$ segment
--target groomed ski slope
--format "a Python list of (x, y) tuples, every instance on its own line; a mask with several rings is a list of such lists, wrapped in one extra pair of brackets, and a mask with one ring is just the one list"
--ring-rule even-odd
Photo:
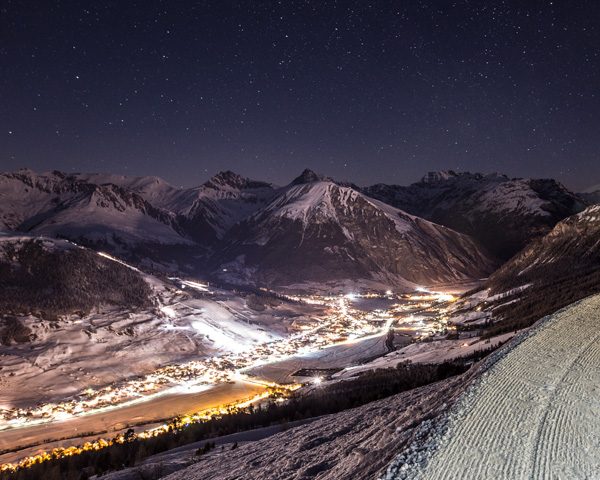
[(421, 452), (413, 462), (398, 458), (390, 467), (384, 478), (441, 480), (458, 479), (600, 479), (600, 294), (588, 298), (550, 316), (534, 333), (503, 356), (468, 389), (449, 416), (443, 435), (425, 452)]

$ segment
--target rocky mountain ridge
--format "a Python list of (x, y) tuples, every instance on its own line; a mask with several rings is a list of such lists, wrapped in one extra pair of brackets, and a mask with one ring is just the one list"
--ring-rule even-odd
[(0, 226), (5, 230), (68, 238), (98, 249), (107, 249), (154, 266), (218, 277), (226, 281), (262, 282), (282, 284), (361, 279), (401, 285), (427, 283), (450, 282), (487, 275), (495, 265), (487, 251), (500, 258), (515, 252), (530, 240), (546, 233), (560, 220), (584, 207), (585, 201), (553, 180), (510, 179), (500, 174), (484, 175), (449, 171), (428, 173), (420, 182), (406, 187), (383, 184), (362, 188), (348, 182), (339, 182), (306, 169), (287, 186), (280, 187), (224, 170), (196, 188), (178, 188), (157, 177), (133, 177), (105, 174), (69, 174), (57, 171), (39, 174), (29, 170), (0, 174)]

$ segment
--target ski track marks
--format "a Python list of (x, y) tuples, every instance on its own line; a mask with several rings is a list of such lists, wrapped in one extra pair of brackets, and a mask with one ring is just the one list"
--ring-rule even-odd
[(504, 479), (508, 480), (529, 479), (600, 479), (600, 294), (577, 303), (550, 316), (537, 331), (504, 355), (469, 388), (449, 416), (445, 431), (431, 453), (429, 461), (411, 472), (403, 470), (402, 475), (393, 475), (391, 466), (387, 478), (405, 478), (435, 480), (466, 479)]

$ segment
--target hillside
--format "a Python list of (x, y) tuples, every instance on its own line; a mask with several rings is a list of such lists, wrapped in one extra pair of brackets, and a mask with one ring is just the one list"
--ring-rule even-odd
[(532, 282), (543, 280), (547, 282), (556, 281), (561, 278), (572, 275), (581, 276), (595, 271), (600, 268), (600, 206), (594, 204), (581, 212), (565, 219), (557, 224), (547, 235), (533, 242), (517, 255), (499, 269), (489, 280), (490, 287), (495, 291)]
[(157, 177), (131, 177), (107, 174), (67, 174), (60, 172), (37, 174), (27, 169), (14, 173), (0, 174), (0, 224), (8, 230), (69, 239), (98, 250), (110, 251), (148, 269), (214, 276), (218, 281), (292, 287), (351, 288), (350, 284), (386, 288), (391, 285), (413, 289), (416, 285), (454, 283), (485, 277), (498, 263), (497, 258), (507, 259), (531, 240), (547, 234), (559, 220), (583, 208), (583, 201), (553, 180), (510, 179), (505, 176), (447, 172), (433, 172), (411, 186), (377, 185), (362, 189), (352, 184), (339, 182), (307, 170), (283, 188), (224, 170), (196, 188), (178, 188)]
[[(490, 276), (482, 287), (484, 291), (475, 294), (473, 298), (483, 296), (477, 301), (482, 301), (490, 315), (491, 326), (486, 329), (489, 335), (529, 326), (538, 319), (587, 296), (600, 292), (600, 206), (594, 205), (577, 214), (560, 221), (546, 236), (535, 240)], [(467, 303), (472, 302), (467, 298)]]
[(590, 187), (584, 191), (578, 195), (590, 204), (596, 204), (600, 203), (600, 185), (595, 185)]
[(175, 212), (179, 211), (189, 205), (193, 200), (194, 194), (193, 189), (173, 186), (162, 178), (154, 176), (142, 176), (140, 177), (110, 174), (88, 173), (78, 173), (73, 176), (79, 180), (96, 185), (102, 185), (111, 184), (133, 192), (141, 196), (142, 198), (156, 207)]
[(151, 306), (151, 290), (140, 274), (116, 262), (111, 261), (91, 251), (76, 246), (66, 241), (40, 237), (1, 235), (0, 240), (0, 313), (5, 314), (26, 315), (31, 313), (51, 318), (56, 315), (78, 312), (89, 312), (92, 308), (102, 305), (125, 307), (133, 310)]
[(178, 229), (173, 214), (165, 210), (155, 207), (136, 193), (113, 184), (97, 185), (60, 172), (53, 172), (46, 174), (37, 174), (28, 170), (21, 170), (15, 173), (0, 174), (0, 225), (6, 229), (41, 235), (65, 237), (99, 245), (106, 245), (113, 248), (131, 246), (148, 243), (165, 244), (191, 244)]
[(202, 185), (192, 190), (189, 203), (176, 212), (182, 228), (199, 244), (212, 246), (220, 241), (233, 226), (250, 215), (272, 198), (276, 190), (274, 186), (270, 184), (245, 178), (230, 171), (225, 171), (217, 174)]

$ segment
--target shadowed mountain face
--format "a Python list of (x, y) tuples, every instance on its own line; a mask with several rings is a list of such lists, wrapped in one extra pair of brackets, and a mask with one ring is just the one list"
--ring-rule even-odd
[(580, 212), (561, 221), (546, 235), (533, 241), (494, 273), (483, 285), (492, 295), (508, 293), (502, 304), (494, 310), (494, 315), (502, 321), (489, 333), (499, 333), (529, 326), (538, 319), (583, 298), (600, 292), (600, 206), (593, 205)]
[(566, 277), (577, 277), (581, 279), (587, 275), (600, 271), (600, 205), (593, 205), (581, 212), (565, 219), (557, 224), (547, 235), (532, 242), (522, 251), (499, 269), (489, 280), (489, 285), (497, 291), (514, 285), (518, 286), (529, 283), (555, 283)]
[(275, 188), (270, 184), (245, 178), (230, 171), (220, 173), (213, 177), (200, 187), (194, 189), (192, 200), (188, 205), (183, 205), (178, 214), (179, 221), (183, 229), (198, 243), (211, 246), (219, 242), (230, 228), (265, 204), (275, 193)]
[(578, 195), (590, 204), (600, 204), (600, 185), (596, 185), (589, 188), (583, 192)]
[(419, 182), (408, 186), (400, 186), (379, 184), (363, 189), (364, 193), (408, 212), (474, 237), (498, 258), (506, 260), (523, 248), (530, 240), (548, 233), (557, 222), (585, 208), (585, 201), (554, 180), (548, 179), (513, 179), (497, 174), (487, 175), (447, 172), (431, 172)]

